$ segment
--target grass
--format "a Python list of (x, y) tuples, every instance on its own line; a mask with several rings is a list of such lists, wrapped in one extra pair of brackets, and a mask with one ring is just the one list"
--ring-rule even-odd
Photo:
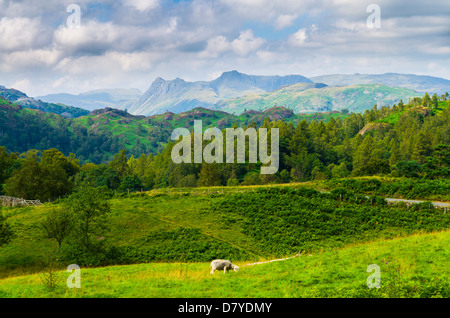
[[(43, 237), (39, 224), (53, 204), (47, 203), (41, 207), (2, 208), (16, 235), (11, 243), (0, 248), (0, 297), (218, 297), (297, 297), (449, 297), (448, 273), (450, 232), (447, 225), (448, 217), (437, 215), (435, 211), (406, 211), (399, 218), (390, 216), (398, 212), (395, 207), (361, 205), (361, 209), (354, 203), (334, 202), (324, 196), (323, 200), (300, 198), (286, 202), (286, 194), (278, 199), (269, 197), (264, 202), (282, 204), (287, 209), (267, 208), (252, 199), (242, 201), (242, 211), (233, 207), (234, 198), (250, 198), (258, 194), (259, 185), (231, 188), (163, 189), (111, 199), (112, 210), (109, 217), (110, 231), (105, 241), (119, 250), (123, 258), (117, 259), (116, 266), (90, 268), (82, 264), (82, 290), (70, 290), (65, 287), (66, 271), (61, 272), (62, 281), (56, 289), (50, 290), (42, 284), (39, 274), (42, 270), (41, 263), (55, 244)], [(320, 201), (320, 209), (312, 213), (309, 223), (320, 217), (337, 218), (341, 212), (367, 211), (367, 228), (347, 237), (345, 231), (339, 232), (337, 238), (324, 238), (323, 244), (313, 238), (315, 248), (305, 252), (298, 258), (254, 266), (242, 266), (254, 262), (293, 256), (297, 250), (286, 249), (281, 252), (268, 249), (278, 239), (281, 247), (291, 240), (302, 243), (302, 232), (286, 236), (278, 232), (294, 230), (279, 218), (267, 229), (264, 213), (270, 218), (275, 217), (293, 220), (297, 215), (289, 210), (307, 212)], [(209, 262), (215, 258), (227, 258), (242, 267), (239, 273), (209, 275)], [(384, 289), (370, 291), (365, 284), (368, 275), (365, 270), (369, 264), (379, 264), (384, 274)], [(311, 228), (312, 234), (322, 235), (333, 222), (326, 222), (319, 228)], [(318, 181), (300, 185), (304, 188), (319, 188), (324, 185)], [(263, 187), (283, 192), (280, 184)], [(198, 191), (198, 195), (188, 195), (183, 191)], [(353, 212), (341, 219), (341, 223), (349, 219)], [(439, 226), (435, 226), (437, 218), (443, 218)], [(73, 262), (61, 264), (63, 269)], [(226, 211), (231, 206), (235, 212)], [(420, 222), (415, 223), (414, 218), (420, 218)], [(290, 184), (295, 189), (299, 184)], [(322, 206), (330, 206), (323, 211)], [(272, 230), (278, 226), (280, 231)], [(252, 228), (261, 228), (252, 232)]]
[[(448, 281), (450, 270), (446, 265), (450, 260), (450, 254), (446, 248), (450, 243), (450, 231), (432, 233), (420, 233), (406, 237), (354, 245), (341, 249), (309, 255), (303, 255), (295, 259), (252, 266), (244, 266), (248, 262), (237, 262), (241, 268), (239, 272), (209, 274), (209, 263), (158, 263), (81, 269), (81, 289), (69, 289), (64, 285), (69, 273), (62, 272), (60, 284), (53, 290), (46, 288), (41, 282), (37, 274), (0, 280), (0, 297), (14, 297), (45, 298), (50, 297), (79, 298), (83, 297), (94, 298), (106, 297), (111, 298), (208, 298), (212, 297), (231, 298), (275, 298), (324, 297), (328, 298), (367, 297), (450, 297), (450, 289)], [(381, 269), (381, 289), (371, 289), (367, 288), (367, 279), (371, 273), (365, 272), (369, 264), (378, 264)]]

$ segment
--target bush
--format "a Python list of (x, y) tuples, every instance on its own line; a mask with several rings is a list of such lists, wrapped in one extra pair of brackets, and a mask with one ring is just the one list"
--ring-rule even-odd
[[(411, 209), (406, 207), (388, 206), (382, 197), (376, 196), (354, 195), (352, 191), (342, 188), (338, 189), (328, 194), (305, 188), (298, 189), (278, 187), (276, 188), (261, 188), (253, 193), (246, 193), (236, 194), (219, 199), (210, 206), (211, 213), (219, 213), (243, 218), (242, 229), (243, 233), (253, 238), (258, 244), (258, 248), (270, 255), (282, 256), (296, 253), (301, 250), (307, 251), (321, 249), (325, 247), (339, 247), (349, 243), (378, 238), (394, 233), (403, 234), (420, 230), (429, 231), (449, 228), (450, 224), (450, 215), (445, 215), (429, 209)], [(335, 201), (342, 195), (343, 201)]]

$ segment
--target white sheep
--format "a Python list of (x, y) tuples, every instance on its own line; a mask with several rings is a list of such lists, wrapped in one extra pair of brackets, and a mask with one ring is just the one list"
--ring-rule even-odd
[(228, 270), (232, 269), (237, 272), (238, 270), (239, 272), (239, 267), (233, 264), (228, 260), (213, 260), (211, 263), (211, 269), (212, 267), (211, 274), (214, 274), (215, 270), (224, 270), (224, 275)]

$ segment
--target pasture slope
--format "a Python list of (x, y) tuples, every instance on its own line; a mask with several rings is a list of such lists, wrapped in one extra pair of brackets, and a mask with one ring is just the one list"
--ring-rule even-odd
[[(284, 261), (267, 263), (256, 266), (242, 266), (247, 262), (237, 262), (241, 267), (240, 272), (235, 272), (210, 274), (209, 262), (177, 263), (155, 263), (97, 268), (81, 269), (81, 289), (68, 289), (65, 285), (66, 273), (61, 271), (62, 281), (53, 291), (42, 285), (38, 274), (16, 277), (0, 280), (0, 297), (46, 297), (130, 298), (213, 298), (217, 297), (226, 298), (281, 298), (350, 297), (354, 298), (383, 297), (397, 298), (402, 297), (450, 297), (450, 287), (448, 281), (450, 271), (448, 266), (442, 266), (449, 263), (449, 252), (444, 247), (450, 245), (450, 230), (429, 234), (416, 234), (406, 237), (355, 245), (336, 250), (305, 255)], [(369, 264), (378, 264), (381, 269), (381, 289), (368, 289), (367, 280), (372, 273), (365, 272)]]
[[(59, 284), (51, 290), (42, 283), (42, 259), (49, 256), (55, 243), (44, 238), (39, 224), (52, 206), (62, 204), (58, 202), (37, 207), (4, 208), (3, 211), (16, 234), (11, 243), (0, 248), (0, 298), (38, 297), (76, 298), (80, 297), (195, 298), (223, 297), (232, 298), (362, 297), (450, 297), (449, 271), (450, 215), (427, 204), (409, 206), (399, 205), (387, 205), (378, 196), (357, 194), (346, 188), (335, 188), (326, 193), (313, 189), (319, 184), (297, 185), (276, 187), (243, 187), (227, 193), (217, 188), (194, 189), (189, 194), (177, 189), (119, 196), (112, 199), (108, 234), (104, 237), (109, 251), (92, 258), (74, 254), (68, 242), (63, 242)], [(230, 259), (242, 269), (238, 272), (210, 274), (209, 262), (216, 258)], [(81, 266), (81, 289), (68, 289), (65, 282), (69, 274), (62, 269), (73, 263)], [(367, 280), (371, 274), (366, 271), (370, 264), (379, 265), (381, 272), (381, 288), (368, 289)], [(287, 260), (246, 266), (253, 263), (295, 256)]]

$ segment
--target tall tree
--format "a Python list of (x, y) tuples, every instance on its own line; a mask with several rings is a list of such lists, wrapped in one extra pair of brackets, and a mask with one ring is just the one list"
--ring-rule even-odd
[(107, 218), (110, 211), (110, 206), (107, 195), (104, 189), (100, 188), (95, 188), (86, 186), (82, 186), (67, 199), (66, 207), (72, 215), (74, 219), (73, 229), (75, 234), (74, 238), (79, 242), (82, 247), (89, 249), (96, 240), (96, 237), (104, 233), (107, 227)]
[(59, 249), (61, 249), (61, 245), (64, 240), (69, 234), (71, 230), (72, 226), (72, 222), (70, 214), (63, 208), (53, 208), (48, 212), (46, 218), (40, 223), (43, 229), (46, 237), (50, 239), (54, 239), (57, 241)]
[(113, 168), (117, 173), (120, 178), (122, 178), (126, 175), (130, 174), (130, 169), (126, 155), (127, 151), (125, 149), (121, 149), (119, 153), (115, 155), (113, 159), (109, 164), (109, 166)]
[(203, 163), (201, 170), (199, 174), (199, 179), (197, 184), (200, 186), (219, 186), (221, 185), (221, 181), (219, 173), (218, 164), (214, 163), (210, 164)]

